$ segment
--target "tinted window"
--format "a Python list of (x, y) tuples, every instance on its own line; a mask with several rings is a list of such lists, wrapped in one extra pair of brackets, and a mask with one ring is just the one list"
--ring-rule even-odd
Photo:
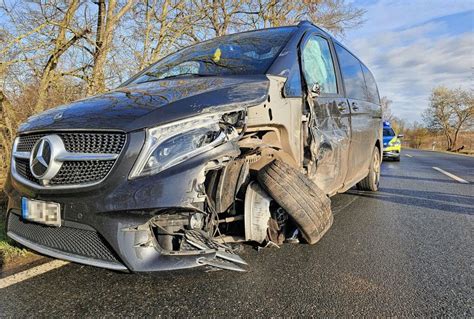
[(366, 87), (363, 73), (361, 63), (350, 53), (346, 50), (340, 46), (336, 44), (335, 46), (338, 57), (346, 93), (348, 98), (356, 99), (361, 100), (366, 100)]
[(383, 131), (383, 136), (395, 136), (395, 134), (392, 128), (384, 128)]
[(374, 78), (372, 74), (368, 69), (368, 68), (363, 65), (362, 66), (362, 67), (365, 79), (366, 86), (367, 88), (366, 93), (367, 97), (367, 101), (377, 104), (380, 104), (380, 101), (377, 86)]
[(321, 93), (337, 93), (336, 76), (328, 41), (320, 36), (311, 36), (306, 43), (302, 53), (303, 71), (307, 85), (311, 86), (317, 83), (321, 86)]
[(295, 28), (293, 27), (284, 27), (236, 34), (220, 37), (188, 47), (182, 50), (168, 56), (158, 62), (132, 80), (132, 83), (138, 83), (163, 79), (168, 77), (185, 76), (241, 75), (260, 74), (264, 74), (270, 66), (290, 37)]

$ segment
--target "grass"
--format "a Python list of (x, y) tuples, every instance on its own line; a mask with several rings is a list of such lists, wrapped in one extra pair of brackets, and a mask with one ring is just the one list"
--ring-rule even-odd
[(8, 238), (6, 234), (6, 212), (5, 214), (6, 206), (1, 201), (0, 197), (0, 266), (4, 265), (6, 261), (7, 262), (19, 257), (24, 257), (29, 253), (26, 249), (17, 247), (13, 241)]

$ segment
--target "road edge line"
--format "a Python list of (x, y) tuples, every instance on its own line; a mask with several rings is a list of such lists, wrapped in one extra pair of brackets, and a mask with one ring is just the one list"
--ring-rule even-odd
[(0, 279), (0, 289), (3, 289), (23, 281), (37, 276), (45, 273), (52, 270), (62, 267), (70, 263), (62, 260), (53, 260), (53, 261), (37, 266), (7, 277)]
[(435, 167), (431, 167), (435, 170), (438, 171), (447, 176), (461, 183), (465, 184), (469, 184), (471, 183), (453, 174), (443, 170), (441, 168)]

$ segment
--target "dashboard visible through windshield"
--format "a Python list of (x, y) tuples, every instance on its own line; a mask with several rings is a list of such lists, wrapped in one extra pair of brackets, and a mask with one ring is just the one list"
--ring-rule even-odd
[(191, 46), (181, 50), (166, 57), (139, 74), (133, 79), (127, 83), (140, 83), (176, 77), (187, 76), (196, 76), (245, 75), (264, 74), (271, 65), (288, 40), (295, 27), (282, 27), (272, 29), (260, 30), (231, 35), (220, 37)]

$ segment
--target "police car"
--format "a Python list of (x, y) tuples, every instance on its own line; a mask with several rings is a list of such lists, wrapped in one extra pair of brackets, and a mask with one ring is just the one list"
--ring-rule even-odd
[(396, 161), (400, 161), (401, 143), (400, 139), (404, 135), (397, 135), (391, 126), (390, 122), (384, 121), (383, 124), (383, 159), (392, 159)]

